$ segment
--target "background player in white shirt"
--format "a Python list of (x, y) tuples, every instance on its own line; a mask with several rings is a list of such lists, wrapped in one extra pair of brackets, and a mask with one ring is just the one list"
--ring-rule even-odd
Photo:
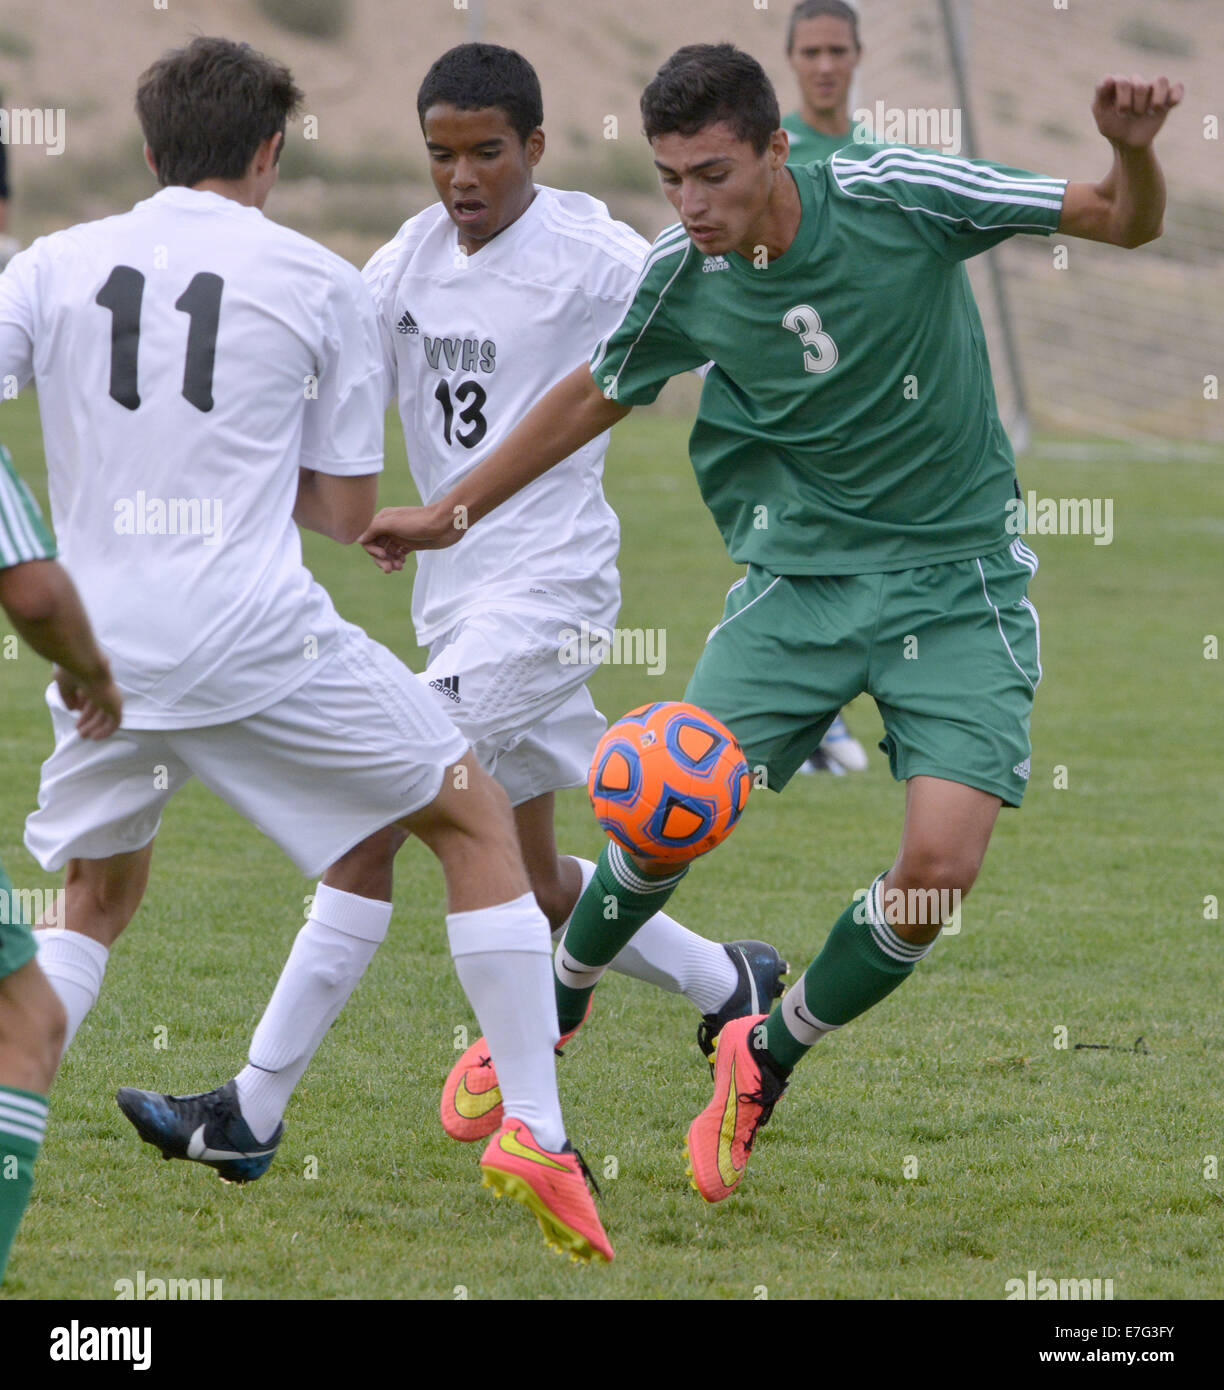
[[(517, 53), (494, 45), (465, 43), (435, 62), (418, 92), (418, 108), (440, 201), (409, 220), (364, 270), (378, 309), (390, 399), (397, 395), (412, 472), (425, 499), (440, 495), (502, 440), (529, 408), (618, 322), (635, 287), (648, 244), (592, 197), (535, 186), (532, 173), (544, 150), (540, 86), (533, 68)], [(423, 682), (467, 737), (477, 757), (509, 794), (532, 889), (558, 937), (596, 866), (557, 854), (553, 824), (555, 791), (582, 784), (604, 723), (585, 686), (592, 666), (564, 662), (565, 631), (610, 630), (619, 608), (618, 521), (602, 494), (603, 435), (523, 493), (463, 548), (461, 565), (448, 550), (421, 555), (412, 596), (417, 639), (430, 650)], [(785, 963), (763, 942), (714, 944), (660, 913), (649, 922), (612, 968), (686, 995), (704, 1016), (702, 1036), (710, 1040), (724, 1023), (778, 994)], [(251, 1045), (251, 1064), (236, 1078), (244, 1116), (257, 1135), (273, 1132), (321, 1035), (308, 1037), (299, 1020), (320, 971), (311, 942), (299, 939)], [(443, 1091), (442, 1120), (449, 1134), (472, 1141), (496, 1130), (504, 1112), (485, 1037), (460, 1057)], [(393, 828), (357, 847), (325, 880), (345, 885), (349, 910), (390, 912), (392, 862), (403, 835)], [(347, 996), (358, 980), (347, 976), (340, 986)], [(293, 1061), (273, 1070), (270, 1057)]]
[[(420, 837), (439, 858), (447, 880), (451, 953), (477, 1015), (495, 1030), (499, 1070), (510, 1058), (516, 1077), (509, 1118), (481, 1161), (491, 1182), (536, 1207), (546, 1234), (581, 1257), (612, 1257), (574, 1153), (569, 1152), (556, 1094), (549, 930), (529, 890), (504, 794), (469, 755), (467, 742), (405, 666), (342, 618), (303, 565), (296, 522), (347, 544), (371, 517), (382, 460), (384, 373), (373, 307), (356, 270), (326, 249), (262, 217), (288, 120), (301, 98), (288, 70), (239, 44), (202, 38), (160, 60), (142, 76), (136, 102), (160, 192), (127, 213), (43, 237), (0, 276), (0, 372), (39, 385), (53, 514), (66, 567), (84, 590), (126, 701), (124, 727), (103, 744), (83, 741), (54, 684), (47, 692), (56, 734), (25, 841), (45, 870), (66, 865), (66, 929), (41, 932), (39, 961), (68, 1012), (68, 1040), (97, 996), (109, 948), (140, 905), (164, 804), (193, 774), (265, 832), (306, 872), (318, 872), (377, 829), (393, 824)], [(124, 1113), (169, 1156), (200, 1158), (234, 1181), (259, 1177), (275, 1150), (279, 1129), (259, 1145), (242, 1119), (234, 1087), (183, 1102), (137, 1092)], [(304, 929), (334, 974), (374, 954), (380, 932), (329, 898)]]

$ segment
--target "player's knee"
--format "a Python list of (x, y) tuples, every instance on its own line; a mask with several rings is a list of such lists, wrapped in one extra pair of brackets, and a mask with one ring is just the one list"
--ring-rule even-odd
[(892, 876), (892, 886), (908, 893), (924, 892), (962, 897), (967, 895), (976, 879), (980, 866), (980, 858), (960, 847), (934, 844), (906, 847)]
[(395, 856), (407, 838), (407, 831), (396, 823), (374, 833), (338, 859), (327, 871), (322, 880), (326, 886), (367, 898), (382, 898), (389, 895)]
[(516, 863), (521, 863), (516, 829), (508, 797), (500, 785), (471, 759), (447, 772), (455, 775), (444, 787), (429, 809), (425, 824), (412, 827), (443, 862), (470, 855), (508, 857)]
[(569, 916), (573, 906), (572, 900), (555, 866), (550, 873), (530, 863), (527, 867), (529, 883), (538, 905), (549, 922), (550, 930), (554, 931), (562, 925)]

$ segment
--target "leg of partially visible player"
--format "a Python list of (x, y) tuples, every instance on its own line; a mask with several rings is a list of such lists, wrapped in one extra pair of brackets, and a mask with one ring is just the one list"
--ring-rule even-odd
[(757, 1130), (768, 1120), (796, 1064), (821, 1039), (868, 1010), (905, 982), (932, 947), (944, 923), (976, 881), (1002, 802), (998, 796), (943, 778), (916, 775), (906, 782), (906, 815), (899, 853), (893, 865), (842, 911), (820, 953), (768, 1016), (736, 1020), (724, 1029), (716, 1055), (714, 1099), (690, 1127), (688, 1144), (695, 1188), (709, 1201), (720, 1201), (739, 1186)]
[[(687, 997), (704, 1014), (714, 1013), (728, 1001), (739, 981), (737, 970), (723, 945), (704, 938), (661, 911), (649, 918), (611, 961), (608, 969)], [(576, 905), (596, 873), (598, 866), (586, 860), (557, 854), (554, 826), (555, 794), (550, 792), (513, 808), (531, 887), (553, 930), (554, 940), (559, 941), (568, 927)]]
[[(65, 1021), (63, 1008), (33, 959), (27, 958), (24, 963), (0, 977), (0, 1284), (3, 1280), (9, 1251), (28, 1200), (47, 1118), (47, 1096), (56, 1071), (63, 1044)], [(5, 947), (5, 932), (0, 929), (0, 947)], [(0, 869), (0, 886), (8, 883)]]
[(153, 849), (153, 840), (140, 849), (100, 859), (70, 859), (66, 866), (62, 917), (40, 920), (35, 929), (39, 965), (63, 1006), (68, 1020), (62, 1048), (66, 1051), (100, 992), (111, 947), (136, 913), (147, 886)]

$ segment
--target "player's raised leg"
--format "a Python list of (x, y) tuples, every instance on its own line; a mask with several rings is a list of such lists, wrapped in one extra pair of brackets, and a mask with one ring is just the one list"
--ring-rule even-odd
[(715, 1052), (714, 1098), (689, 1128), (688, 1145), (694, 1187), (710, 1203), (728, 1197), (741, 1182), (758, 1129), (768, 1120), (795, 1066), (818, 1041), (874, 1006), (903, 984), (931, 948), (945, 921), (976, 881), (1002, 800), (972, 787), (930, 776), (915, 776), (907, 782), (906, 813), (900, 849), (894, 864), (842, 910), (819, 955), (769, 1015), (740, 1019), (724, 1028)]
[(293, 1092), (334, 1020), (359, 983), (390, 928), (394, 857), (410, 833), (395, 823), (376, 832), (349, 851), (327, 870), (312, 896), (309, 918), (300, 931), (250, 1043), (248, 1063), (233, 1081), (241, 1116), (257, 1141), (265, 1145), (279, 1129)]
[[(754, 997), (765, 1003), (780, 993), (780, 977), (787, 968), (774, 948), (758, 942), (716, 943), (689, 929), (661, 910), (653, 914), (609, 962), (608, 969), (673, 993), (683, 994), (703, 1015), (702, 1034), (716, 1035), (721, 1023), (718, 1015), (737, 1016)], [(550, 921), (555, 941), (560, 941), (569, 929), (575, 907), (596, 875), (597, 865), (588, 860), (558, 854), (554, 834), (554, 796), (551, 792), (514, 808), (527, 871), (537, 898)]]

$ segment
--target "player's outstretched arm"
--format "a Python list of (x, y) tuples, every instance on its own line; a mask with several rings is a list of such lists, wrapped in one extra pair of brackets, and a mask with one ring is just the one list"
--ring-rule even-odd
[(83, 711), (76, 727), (80, 736), (96, 740), (107, 737), (119, 727), (123, 699), (112, 678), (109, 663), (96, 642), (81, 600), (67, 572), (53, 560), (34, 560), (0, 570), (0, 602), (20, 636), (39, 654), (56, 664), (55, 678), (68, 708)]
[(596, 384), (587, 365), (583, 364), (556, 384), (509, 435), (505, 441), (443, 497), (428, 506), (382, 508), (359, 539), (384, 573), (402, 568), (405, 555), (415, 550), (446, 548), (461, 540), (467, 529), (542, 474), (624, 418), (631, 409), (605, 397)]
[(1134, 77), (1128, 79), (1110, 76), (1098, 83), (1092, 110), (1098, 129), (1113, 148), (1113, 164), (1105, 179), (1098, 184), (1068, 183), (1058, 228), (1059, 232), (1133, 249), (1161, 235), (1166, 198), (1164, 177), (1151, 145), (1169, 113), (1182, 99), (1185, 87), (1162, 76), (1150, 82)]

